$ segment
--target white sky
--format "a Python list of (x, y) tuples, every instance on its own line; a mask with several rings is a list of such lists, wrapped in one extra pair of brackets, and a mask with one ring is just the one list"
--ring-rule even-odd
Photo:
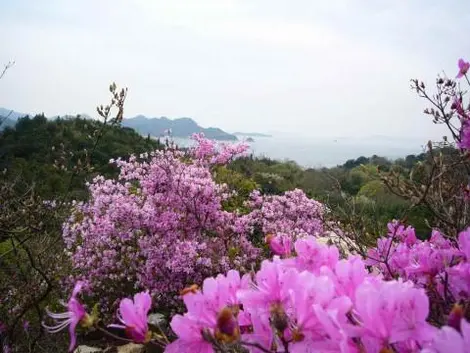
[(239, 130), (265, 132), (282, 131), (310, 136), (355, 136), (378, 135), (428, 137), (440, 136), (441, 132), (421, 112), (424, 104), (409, 88), (409, 78), (418, 77), (432, 84), (437, 73), (444, 71), (455, 77), (458, 57), (470, 58), (470, 1), (466, 0), (210, 0), (79, 0), (45, 0), (41, 1), (0, 0), (0, 63), (15, 60), (16, 64), (0, 82), (0, 106), (23, 112), (44, 112), (47, 116), (74, 113), (94, 114), (95, 106), (107, 102), (107, 86), (112, 82), (129, 87), (126, 116), (141, 114), (148, 116), (192, 117), (202, 126), (217, 126), (229, 131)]

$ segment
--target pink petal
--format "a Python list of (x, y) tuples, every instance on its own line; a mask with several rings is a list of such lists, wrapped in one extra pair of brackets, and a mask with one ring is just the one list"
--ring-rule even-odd
[(165, 353), (180, 353), (184, 352), (199, 353), (213, 353), (213, 349), (210, 344), (203, 341), (199, 342), (189, 342), (178, 339), (165, 347)]
[(77, 281), (74, 287), (71, 298), (75, 298), (81, 291), (84, 285), (84, 282), (82, 281)]
[(152, 300), (150, 295), (147, 290), (146, 292), (143, 292), (135, 294), (134, 299), (134, 304), (139, 314), (146, 318), (149, 311), (151, 307)]
[(70, 339), (69, 352), (72, 352), (76, 344), (76, 335), (75, 330), (77, 325), (79, 321), (77, 320), (73, 320), (70, 324), (69, 329)]
[(121, 300), (119, 309), (122, 320), (125, 324), (127, 326), (135, 326), (139, 321), (139, 319), (136, 313), (132, 300), (131, 300), (127, 298)]

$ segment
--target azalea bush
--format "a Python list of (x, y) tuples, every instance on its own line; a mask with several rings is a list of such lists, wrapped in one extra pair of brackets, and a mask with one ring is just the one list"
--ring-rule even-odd
[(415, 287), (424, 288), (430, 300), (431, 311), (427, 320), (438, 326), (446, 323), (449, 313), (456, 304), (461, 311), (467, 315), (466, 309), (469, 303), (470, 295), (470, 228), (459, 234), (457, 241), (453, 241), (436, 229), (432, 233), (431, 239), (424, 241), (417, 239), (414, 229), (410, 226), (405, 226), (396, 221), (389, 224), (389, 230), (388, 235), (379, 239), (376, 248), (369, 249), (366, 263), (373, 266), (378, 270), (384, 279), (390, 280), (399, 278), (414, 283)]
[[(251, 193), (244, 206), (249, 212), (226, 211), (223, 205), (238, 194), (227, 185), (215, 183), (213, 172), (247, 150), (247, 146), (243, 144), (218, 145), (200, 135), (195, 135), (196, 146), (187, 151), (181, 151), (170, 145), (164, 150), (132, 157), (127, 161), (121, 160), (111, 161), (121, 170), (118, 179), (95, 178), (89, 186), (91, 196), (88, 202), (76, 204), (73, 214), (64, 226), (64, 238), (75, 271), (69, 281), (84, 281), (91, 292), (91, 297), (99, 298), (102, 311), (111, 310), (123, 293), (132, 293), (136, 290), (147, 288), (155, 299), (155, 304), (165, 312), (177, 310), (181, 303), (178, 294), (181, 289), (192, 283), (201, 284), (205, 277), (233, 269), (246, 273), (261, 261), (260, 250), (265, 234), (275, 238), (272, 248), (276, 251), (275, 240), (322, 232), (322, 205), (316, 201), (308, 199), (300, 189), (277, 196), (264, 196), (255, 191)], [(254, 241), (257, 236), (261, 241)]]
[(123, 293), (131, 293), (139, 288), (148, 288), (160, 306), (171, 308), (177, 304), (177, 294), (190, 281), (201, 282), (206, 276), (233, 268), (248, 271), (256, 260), (258, 252), (236, 225), (237, 215), (223, 210), (222, 202), (230, 198), (232, 193), (225, 185), (216, 184), (212, 177), (210, 167), (227, 161), (247, 147), (228, 145), (217, 151), (213, 142), (196, 135), (197, 146), (188, 152), (170, 148), (131, 158), (127, 161), (120, 160), (112, 161), (121, 171), (117, 180), (98, 177), (89, 185), (91, 196), (89, 202), (77, 204), (74, 213), (64, 227), (64, 237), (75, 271), (74, 280), (80, 279), (86, 282), (100, 298), (103, 311)]

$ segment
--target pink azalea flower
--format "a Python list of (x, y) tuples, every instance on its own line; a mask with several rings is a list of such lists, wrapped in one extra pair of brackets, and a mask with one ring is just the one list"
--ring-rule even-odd
[(465, 111), (459, 98), (455, 97), (455, 98), (451, 106), (451, 108), (456, 110), (461, 119), (468, 119), (468, 116)]
[(470, 63), (465, 61), (461, 58), (458, 62), (459, 71), (456, 77), (456, 78), (460, 78), (464, 76), (468, 71), (470, 68)]
[(289, 298), (289, 288), (283, 284), (291, 283), (297, 272), (295, 269), (286, 267), (280, 259), (274, 261), (270, 261), (266, 260), (261, 263), (261, 268), (256, 274), (252, 289), (245, 289), (239, 290), (237, 295), (239, 300), (243, 303), (244, 307), (254, 308), (268, 312), (271, 305), (274, 304), (285, 304)]
[(467, 228), (467, 229), (459, 234), (458, 240), (458, 244), (460, 249), (463, 253), (468, 261), (470, 261), (470, 228)]
[(442, 327), (436, 335), (431, 345), (422, 351), (422, 353), (446, 353), (450, 352), (455, 353), (470, 353), (470, 324), (464, 319), (462, 319), (461, 324), (461, 331), (460, 333), (452, 327), (446, 326)]
[(470, 149), (470, 125), (468, 120), (466, 120), (462, 122), (462, 124), (460, 132), (460, 141), (458, 144), (459, 148), (464, 149)]
[(134, 296), (134, 300), (127, 298), (121, 300), (119, 308), (119, 320), (125, 325), (112, 325), (113, 327), (124, 328), (129, 336), (137, 343), (144, 343), (149, 340), (148, 333), (148, 318), (147, 320), (148, 313), (151, 307), (151, 298), (148, 291), (135, 294)]
[(196, 352), (200, 353), (213, 352), (212, 346), (203, 335), (203, 332), (217, 340), (230, 341), (238, 338), (240, 334), (238, 321), (242, 322), (241, 317), (246, 318), (243, 311), (240, 310), (240, 303), (236, 295), (239, 290), (243, 288), (248, 288), (249, 282), (249, 276), (240, 277), (238, 271), (230, 270), (226, 276), (219, 275), (215, 278), (208, 278), (203, 281), (202, 292), (190, 293), (185, 295), (183, 298), (188, 311), (185, 315), (175, 315), (172, 319), (170, 326), (179, 338), (164, 348), (166, 353), (187, 352)]
[(452, 293), (456, 298), (462, 298), (467, 299), (470, 295), (470, 263), (464, 262), (452, 267), (451, 267), (446, 271), (449, 276), (449, 286)]
[(415, 340), (421, 344), (430, 341), (435, 331), (433, 327), (426, 322), (429, 310), (429, 300), (423, 289), (415, 288), (411, 282), (393, 281), (372, 283), (367, 281), (362, 284), (356, 292), (355, 308), (356, 318), (362, 329), (361, 339), (368, 351), (378, 351), (383, 348), (385, 344), (393, 344), (410, 340)]
[(196, 353), (212, 353), (213, 351), (212, 345), (205, 340), (202, 335), (202, 322), (201, 322), (195, 318), (188, 315), (175, 315), (172, 319), (170, 325), (172, 329), (179, 338), (165, 347), (165, 353), (195, 352)]
[(344, 296), (335, 296), (335, 289), (333, 281), (326, 276), (317, 276), (308, 271), (304, 271), (298, 274), (293, 283), (286, 283), (286, 286), (290, 288), (291, 300), (289, 307), (291, 307), (289, 318), (291, 323), (295, 323), (292, 330), (294, 342), (291, 351), (295, 353), (308, 351), (307, 348), (309, 347), (319, 351), (328, 351), (338, 349), (338, 345), (342, 343), (346, 336), (338, 319), (346, 320), (346, 313), (353, 307), (350, 299)]
[(415, 234), (415, 229), (410, 226), (406, 227), (398, 221), (393, 221), (388, 224), (388, 235), (394, 239), (397, 239), (403, 242), (409, 246), (413, 245), (417, 242), (417, 238)]
[(76, 335), (75, 330), (77, 326), (87, 315), (84, 306), (78, 301), (77, 296), (83, 287), (84, 283), (79, 280), (75, 285), (71, 296), (68, 302), (65, 306), (67, 307), (68, 311), (63, 313), (54, 313), (50, 312), (46, 309), (47, 314), (52, 318), (56, 320), (60, 320), (62, 321), (55, 326), (48, 326), (44, 324), (42, 325), (51, 333), (55, 333), (60, 331), (69, 325), (70, 340), (69, 351), (72, 351), (76, 344)]
[(335, 284), (336, 294), (339, 295), (346, 295), (351, 298), (354, 298), (354, 294), (358, 286), (364, 281), (368, 274), (364, 262), (360, 256), (350, 256), (349, 258), (338, 261), (334, 269), (334, 270), (324, 266), (321, 270), (321, 274), (329, 277)]
[(319, 273), (321, 266), (327, 266), (333, 269), (339, 259), (339, 250), (334, 246), (328, 246), (317, 242), (314, 236), (307, 236), (296, 241), (295, 248), (297, 255), (295, 260), (297, 269), (300, 271), (306, 270), (316, 274)]
[(292, 242), (290, 238), (290, 237), (283, 235), (279, 235), (275, 236), (271, 235), (267, 235), (269, 236), (266, 236), (265, 240), (273, 254), (283, 256), (289, 256), (291, 253)]

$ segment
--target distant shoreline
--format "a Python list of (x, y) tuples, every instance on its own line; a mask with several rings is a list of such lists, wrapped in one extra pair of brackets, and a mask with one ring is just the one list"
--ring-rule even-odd
[(272, 138), (274, 136), (272, 135), (260, 133), (250, 133), (236, 132), (232, 134), (236, 136), (254, 137), (268, 138)]

